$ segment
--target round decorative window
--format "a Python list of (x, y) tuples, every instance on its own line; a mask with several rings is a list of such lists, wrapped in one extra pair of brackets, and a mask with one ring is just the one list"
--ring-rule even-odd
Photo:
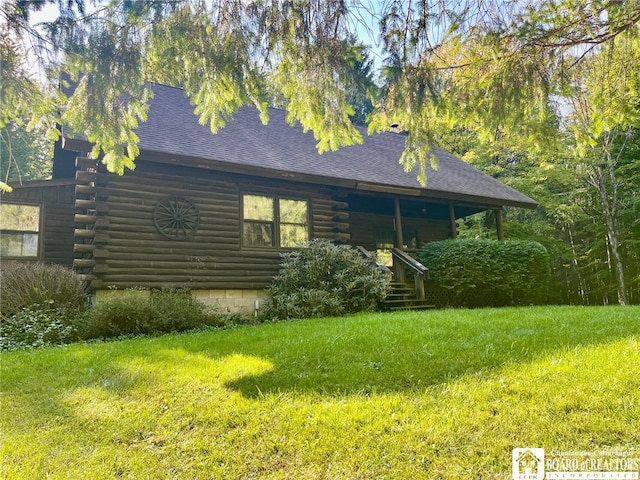
[(199, 227), (200, 219), (199, 211), (196, 205), (190, 200), (186, 198), (178, 196), (171, 196), (162, 200), (156, 205), (153, 216), (155, 225), (159, 233), (172, 240), (182, 240), (190, 238), (195, 234)]

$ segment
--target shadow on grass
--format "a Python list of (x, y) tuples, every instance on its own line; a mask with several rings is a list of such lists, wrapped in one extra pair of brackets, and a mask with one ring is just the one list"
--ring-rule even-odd
[(95, 387), (107, 395), (125, 396), (133, 389), (152, 389), (155, 384), (176, 383), (176, 387), (189, 388), (212, 381), (251, 399), (288, 392), (319, 395), (370, 394), (421, 390), (479, 372), (489, 373), (506, 365), (528, 362), (576, 347), (608, 343), (631, 336), (640, 336), (640, 307), (618, 308), (555, 307), (522, 309), (448, 310), (417, 313), (406, 312), (287, 322), (219, 331), (136, 339), (92, 345), (71, 346), (66, 356), (62, 348), (23, 353), (29, 357), (18, 363), (33, 362), (27, 370), (6, 364), (3, 369), (5, 393), (19, 395), (24, 402), (33, 402), (36, 410), (57, 397), (56, 393)]
[[(257, 375), (246, 375), (228, 382), (225, 386), (253, 398), (290, 391), (328, 395), (347, 394), (371, 394), (422, 389), (447, 382), (467, 374), (492, 371), (506, 365), (532, 361), (543, 356), (577, 347), (611, 342), (621, 338), (640, 335), (639, 309), (603, 308), (566, 308), (549, 308), (458, 311), (454, 310), (424, 313), (399, 313), (372, 317), (360, 316), (341, 319), (304, 321), (280, 330), (275, 326), (272, 338), (257, 342), (248, 342), (237, 353), (263, 358), (273, 364), (273, 369)], [(219, 356), (223, 351), (213, 348)]]
[[(500, 433), (499, 450), (508, 460), (513, 442), (532, 412), (524, 408), (513, 418), (510, 411), (495, 431), (488, 409), (461, 430), (462, 441), (452, 426), (459, 415), (468, 413), (467, 405), (451, 405), (445, 394), (440, 401), (411, 403), (410, 393), (453, 382), (468, 374), (481, 372), (489, 374), (507, 365), (525, 365), (545, 357), (566, 362), (566, 350), (615, 343), (622, 338), (640, 338), (640, 307), (626, 308), (543, 308), (362, 315), (345, 318), (289, 322), (229, 330), (146, 338), (10, 353), (1, 359), (3, 416), (0, 423), (7, 440), (4, 460), (12, 462), (13, 471), (39, 472), (19, 478), (42, 478), (45, 472), (65, 477), (61, 469), (70, 468), (71, 476), (87, 478), (78, 472), (100, 470), (105, 478), (136, 477), (136, 466), (148, 465), (145, 476), (161, 473), (160, 468), (180, 464), (191, 474), (202, 465), (209, 470), (201, 477), (211, 477), (210, 468), (232, 461), (251, 462), (237, 477), (273, 471), (303, 473), (308, 462), (332, 463), (337, 459), (331, 449), (341, 436), (360, 437), (337, 443), (336, 450), (354, 456), (357, 473), (361, 463), (375, 472), (378, 458), (407, 464), (407, 458), (424, 456), (435, 461), (428, 473), (438, 474), (438, 456), (462, 462), (460, 444), (475, 442), (478, 425), (487, 427), (472, 450), (482, 455), (498, 455), (496, 448), (484, 449)], [(559, 417), (567, 423), (552, 436), (560, 443), (566, 429), (576, 430), (587, 413), (600, 412), (609, 417), (601, 423), (590, 423), (587, 442), (617, 413), (627, 412), (601, 435), (598, 445), (617, 445), (628, 439), (626, 419), (634, 419), (633, 400), (610, 409), (606, 393), (595, 403), (565, 419), (579, 403), (559, 402), (553, 407), (560, 412), (539, 420), (530, 438), (544, 438), (549, 421)], [(408, 405), (394, 421), (396, 407), (383, 401), (361, 402), (359, 397), (337, 401), (347, 407), (334, 409), (325, 396), (381, 394), (407, 393)], [(377, 446), (380, 433), (390, 445), (409, 440), (408, 449), (388, 450)], [(434, 409), (420, 420), (419, 431), (409, 428), (415, 409)], [(509, 400), (537, 401), (540, 397), (512, 394)], [(612, 386), (609, 396), (630, 387), (622, 381)], [(446, 419), (431, 432), (428, 422), (441, 415)], [(424, 463), (409, 465), (413, 472), (425, 474)], [(382, 412), (381, 421), (370, 426), (367, 421)], [(299, 437), (300, 442), (285, 445), (284, 439)], [(590, 395), (590, 385), (582, 386), (582, 395)], [(612, 364), (625, 362), (622, 354)], [(568, 377), (560, 385), (573, 385)], [(493, 405), (502, 408), (500, 398)], [(187, 473), (184, 478), (200, 478)]]

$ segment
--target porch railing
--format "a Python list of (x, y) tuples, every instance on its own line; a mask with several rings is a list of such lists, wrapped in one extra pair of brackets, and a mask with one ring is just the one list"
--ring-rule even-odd
[(393, 272), (385, 265), (379, 261), (377, 259), (373, 254), (362, 246), (355, 246), (361, 252), (363, 256), (375, 263), (378, 269), (391, 276)]
[(413, 274), (414, 280), (416, 297), (421, 300), (425, 298), (425, 291), (424, 282), (427, 277), (428, 279), (428, 269), (414, 258), (398, 248), (393, 248), (391, 252), (393, 260), (393, 268), (396, 279), (403, 284), (405, 281), (406, 270)]

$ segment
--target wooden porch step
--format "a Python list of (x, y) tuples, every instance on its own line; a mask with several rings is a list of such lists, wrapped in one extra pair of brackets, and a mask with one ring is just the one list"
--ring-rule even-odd
[(392, 287), (391, 292), (392, 293), (405, 293), (407, 292), (412, 294), (414, 293), (414, 289), (409, 287)]
[(407, 291), (405, 292), (393, 292), (387, 295), (386, 299), (394, 299), (398, 298), (402, 299), (411, 298), (415, 298), (415, 294), (411, 291)]
[(423, 310), (432, 309), (436, 308), (435, 305), (429, 304), (428, 302), (420, 303), (414, 303), (409, 304), (399, 305), (388, 306), (390, 311), (408, 310)]
[(419, 310), (435, 308), (435, 305), (428, 302), (430, 301), (417, 299), (413, 288), (405, 284), (393, 282), (391, 285), (391, 291), (382, 304), (390, 311), (405, 310)]
[(415, 298), (414, 299), (396, 300), (386, 300), (382, 303), (387, 311), (408, 310), (420, 310), (433, 309), (437, 307), (426, 300), (419, 300)]
[(390, 295), (396, 295), (401, 294), (410, 295), (414, 295), (414, 290), (413, 288), (403, 284), (392, 283), (391, 286), (391, 291)]

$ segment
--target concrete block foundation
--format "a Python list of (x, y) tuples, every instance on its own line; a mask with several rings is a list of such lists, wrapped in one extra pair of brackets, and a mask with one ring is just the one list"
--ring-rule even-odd
[[(221, 313), (237, 313), (254, 315), (256, 311), (261, 312), (266, 294), (265, 290), (255, 289), (248, 289), (244, 290), (236, 289), (218, 289), (214, 290), (191, 290), (191, 294), (198, 300), (217, 311)], [(99, 303), (100, 299), (112, 295), (117, 295), (122, 294), (123, 290), (99, 290), (95, 292), (95, 302)], [(140, 295), (149, 295), (149, 290), (141, 290)]]

